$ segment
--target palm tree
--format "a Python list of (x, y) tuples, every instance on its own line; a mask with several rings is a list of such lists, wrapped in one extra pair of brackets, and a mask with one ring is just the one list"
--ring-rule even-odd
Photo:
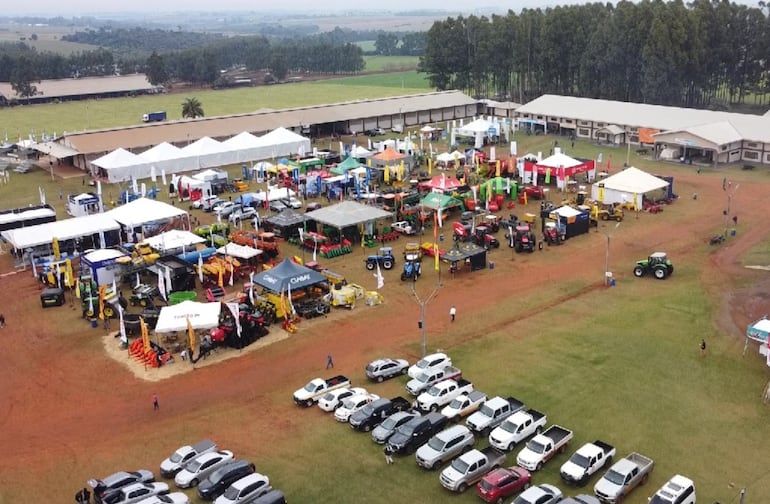
[(203, 117), (204, 113), (201, 102), (195, 97), (186, 98), (182, 104), (182, 118), (194, 118)]

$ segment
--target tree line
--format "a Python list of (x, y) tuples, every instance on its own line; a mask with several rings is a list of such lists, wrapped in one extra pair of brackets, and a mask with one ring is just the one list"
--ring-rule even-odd
[(417, 69), (427, 74), (432, 86), (440, 90), (460, 89), (475, 97), (493, 97), (524, 102), (547, 93), (626, 101), (691, 107), (718, 108), (745, 102), (747, 97), (758, 94), (758, 103), (765, 102), (770, 89), (770, 20), (765, 2), (756, 7), (730, 3), (726, 0), (694, 0), (686, 5), (680, 0), (643, 0), (639, 2), (595, 3), (542, 9), (525, 9), (519, 14), (510, 11), (505, 15), (457, 17), (435, 22), (427, 33), (424, 52)]

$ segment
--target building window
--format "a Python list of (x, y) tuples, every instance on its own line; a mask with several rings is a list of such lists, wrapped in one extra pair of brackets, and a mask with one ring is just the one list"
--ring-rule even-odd
[(572, 124), (575, 122), (571, 119), (565, 119), (564, 122), (568, 124)]
[(590, 136), (590, 132), (589, 129), (583, 128), (579, 128), (578, 131), (578, 135), (588, 137), (586, 136)]
[(537, 119), (542, 120), (544, 117), (545, 116), (539, 115), (538, 114)]
[(639, 138), (638, 135), (630, 135), (629, 140), (630, 143), (637, 143), (639, 142)]
[(630, 127), (628, 131), (632, 133), (638, 133), (638, 128), (634, 127)]
[(606, 123), (602, 122), (596, 123), (597, 127), (601, 128), (606, 126)]
[(722, 146), (721, 147), (721, 151), (727, 151), (728, 147), (729, 146), (724, 145)]
[(746, 147), (753, 148), (757, 148), (760, 146), (756, 143), (752, 142), (747, 142), (746, 145)]
[(590, 126), (590, 122), (588, 121), (578, 121), (578, 124), (581, 126)]
[(755, 151), (744, 151), (743, 156), (744, 159), (751, 160), (758, 160), (759, 158), (759, 152)]

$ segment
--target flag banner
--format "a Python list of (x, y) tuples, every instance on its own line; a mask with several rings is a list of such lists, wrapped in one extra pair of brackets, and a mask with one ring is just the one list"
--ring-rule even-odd
[(161, 270), (159, 268), (158, 271), (157, 285), (160, 296), (165, 300), (167, 299), (166, 296), (166, 289), (164, 283), (164, 278)]
[(250, 285), (249, 290), (249, 300), (252, 306), (254, 305), (254, 286), (253, 279), (254, 273), (250, 271), (249, 278)]
[(512, 141), (510, 144), (510, 155), (512, 156), (516, 156), (518, 155), (517, 150), (517, 143), (516, 141)]
[(89, 298), (88, 299), (89, 302), (88, 311), (89, 314), (93, 315), (94, 311), (93, 300), (93, 292), (90, 292), (89, 290), (88, 294)]
[(75, 297), (79, 299), (80, 299), (81, 295), (80, 290), (80, 281), (76, 279), (75, 286)]
[(139, 320), (140, 321), (140, 325), (143, 344), (144, 352), (146, 353), (150, 351), (152, 347), (151, 346), (148, 327), (142, 316)]
[(546, 170), (545, 179), (545, 184), (550, 184), (551, 178), (551, 169), (549, 166)]
[(377, 288), (378, 290), (384, 287), (384, 277), (382, 274), (379, 264), (379, 262), (377, 262), (377, 270), (376, 274), (377, 284)]
[(196, 337), (195, 332), (189, 319), (187, 316), (187, 329), (189, 346), (190, 350), (197, 353)]
[(161, 170), (161, 180), (164, 186), (168, 186), (167, 181), (166, 174), (165, 170)]
[(145, 185), (144, 181), (141, 185), (141, 190), (140, 192), (142, 197), (145, 197), (147, 193), (146, 183)]
[(198, 258), (198, 278), (200, 283), (203, 284), (204, 280), (203, 260), (202, 256), (203, 255), (199, 253)]
[(439, 254), (438, 239), (438, 230), (437, 219), (438, 218), (434, 217), (434, 241), (433, 245), (434, 253), (434, 267), (436, 271), (439, 271), (439, 258), (440, 252)]
[(295, 309), (293, 304), (291, 288), (291, 283), (289, 283), (288, 288), (288, 292), (287, 297), (291, 315), (295, 315)]
[(168, 296), (173, 290), (173, 285), (171, 277), (171, 269), (167, 267), (164, 270), (165, 276), (164, 281), (165, 279), (164, 285), (166, 293), (166, 300), (168, 300)]
[(137, 288), (141, 285), (141, 281), (139, 273), (137, 271), (136, 275), (136, 279), (135, 286)]
[(234, 302), (225, 303), (230, 312), (234, 318), (236, 328), (238, 337), (240, 338), (242, 331), (239, 316), (239, 304)]
[(119, 321), (120, 340), (125, 346), (128, 342), (126, 330), (124, 322), (123, 310), (122, 306), (118, 305)]
[(150, 169), (150, 177), (152, 182), (157, 182), (157, 176), (156, 169), (154, 165), (152, 165)]

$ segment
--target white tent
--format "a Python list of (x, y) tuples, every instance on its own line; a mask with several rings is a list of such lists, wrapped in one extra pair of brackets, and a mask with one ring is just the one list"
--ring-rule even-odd
[(92, 161), (91, 164), (106, 171), (111, 182), (126, 180), (133, 173), (131, 169), (135, 166), (143, 163), (143, 160), (138, 156), (122, 148), (119, 148), (111, 152)]
[[(621, 203), (630, 202), (634, 203), (637, 209), (643, 208), (643, 196), (647, 193), (665, 188), (669, 185), (667, 181), (654, 176), (634, 167), (629, 167), (618, 173), (592, 185), (592, 198), (603, 203)], [(604, 188), (599, 188), (601, 183)]]
[(61, 241), (95, 235), (101, 232), (119, 230), (120, 226), (117, 221), (104, 213), (94, 214), (37, 225), (2, 231), (0, 235), (3, 239), (11, 244), (15, 249), (20, 250), (41, 245), (52, 242), (54, 237)]
[(484, 119), (478, 119), (460, 127), (454, 131), (454, 135), (459, 136), (467, 136), (475, 138), (475, 147), (479, 148), (483, 146), (484, 139), (489, 136), (491, 131), (493, 136), (499, 135), (500, 133), (499, 125)]
[(560, 168), (558, 167), (568, 168), (580, 165), (585, 162), (573, 158), (559, 151), (555, 153), (547, 158), (537, 163), (538, 166), (544, 166), (554, 168)]
[(171, 230), (166, 232), (156, 235), (145, 240), (152, 248), (162, 253), (180, 250), (188, 247), (192, 248), (194, 245), (205, 242), (205, 239), (191, 232), (183, 230)]
[(304, 137), (285, 128), (280, 127), (258, 138), (263, 147), (268, 147), (270, 151), (270, 156), (262, 155), (254, 159), (265, 159), (269, 157), (273, 158), (298, 154), (303, 157), (305, 153), (312, 151), (310, 139)]
[(133, 201), (115, 208), (104, 214), (121, 224), (125, 226), (132, 227), (140, 226), (147, 223), (160, 221), (187, 215), (186, 211), (180, 208), (155, 200), (147, 198), (140, 198)]
[(582, 212), (572, 207), (568, 206), (562, 206), (552, 211), (552, 213), (558, 214), (560, 216), (567, 219), (571, 217), (575, 217), (581, 214)]
[(248, 132), (243, 132), (222, 142), (222, 145), (235, 153), (236, 162), (247, 162), (266, 157), (265, 143), (258, 137)]
[(194, 169), (223, 166), (237, 162), (237, 155), (234, 151), (229, 149), (221, 143), (209, 137), (204, 137), (191, 144), (186, 146), (181, 149), (181, 157), (183, 166), (187, 169)]
[(262, 250), (256, 249), (252, 247), (241, 245), (232, 242), (228, 242), (225, 246), (220, 247), (215, 251), (219, 254), (247, 260), (257, 256), (257, 255), (262, 254)]
[[(288, 198), (292, 196), (296, 196), (296, 192), (289, 188), (285, 188), (271, 187), (268, 192), (262, 191), (254, 194), (254, 198), (259, 201), (264, 202), (266, 199), (271, 202), (276, 200)], [(323, 179), (328, 181), (330, 179)]]
[(161, 307), (155, 331), (157, 333), (180, 332), (188, 330), (187, 320), (189, 320), (193, 329), (197, 330), (215, 327), (219, 324), (219, 318), (222, 306), (221, 303), (203, 303), (192, 301), (185, 301), (175, 305)]
[(201, 181), (210, 182), (225, 179), (223, 180), (227, 180), (228, 176), (227, 172), (220, 170), (208, 169), (204, 171), (193, 175), (192, 178)]
[(365, 148), (361, 146), (357, 145), (352, 149), (349, 156), (357, 159), (370, 157), (373, 153)]
[(180, 164), (179, 159), (182, 156), (180, 148), (166, 142), (164, 142), (155, 146), (140, 154), (139, 157), (145, 163), (144, 166), (138, 166), (131, 169), (131, 173), (138, 179), (151, 177), (151, 167), (154, 166), (156, 175), (160, 175), (164, 171), (169, 174), (176, 172), (175, 166)]
[[(436, 158), (436, 161), (444, 163), (447, 163), (454, 162), (455, 158), (455, 156), (451, 153), (447, 152), (439, 154)], [(460, 159), (464, 159), (464, 155), (463, 154), (460, 158)]]

